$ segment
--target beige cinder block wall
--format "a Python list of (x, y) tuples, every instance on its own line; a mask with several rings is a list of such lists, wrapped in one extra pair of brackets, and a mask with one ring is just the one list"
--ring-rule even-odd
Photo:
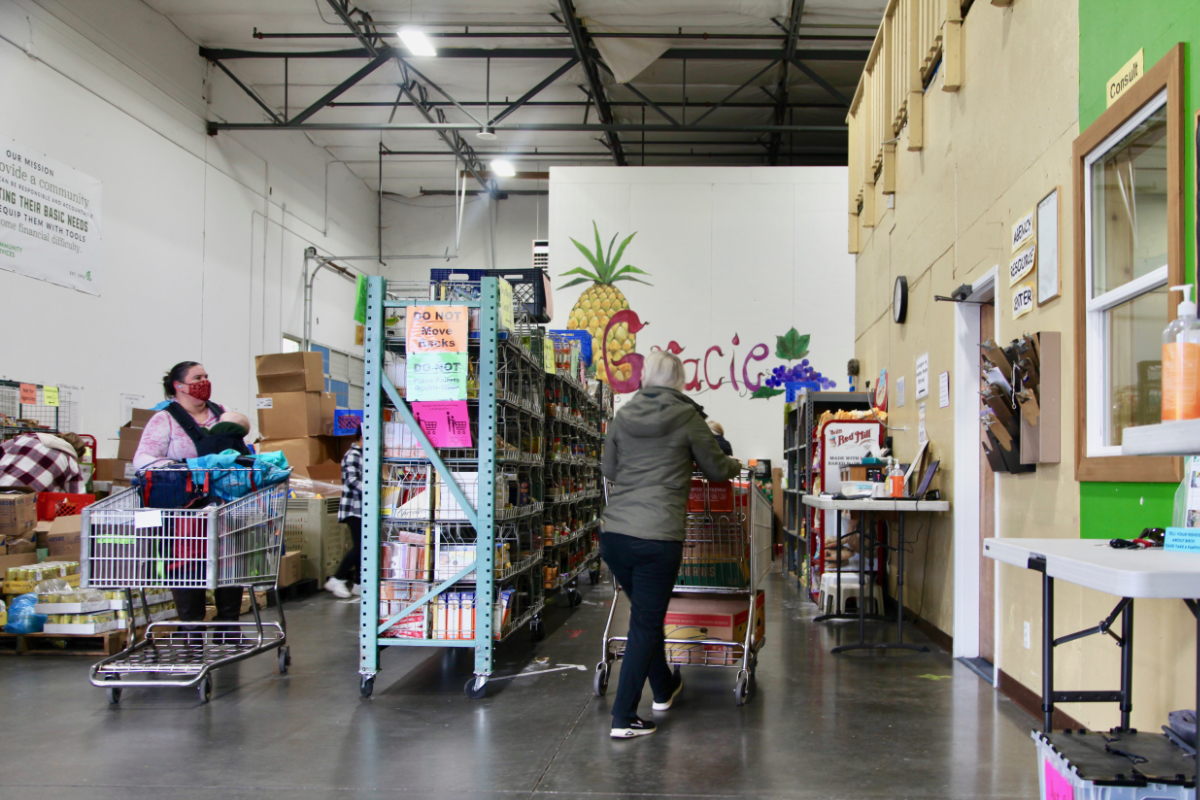
[[(897, 141), (894, 209), (876, 185), (874, 227), (862, 227), (857, 265), (856, 353), (865, 376), (877, 380), (880, 368), (888, 367), (891, 387), (890, 424), (907, 430), (892, 432), (899, 455), (911, 456), (917, 449), (918, 403), (915, 397), (915, 364), (918, 354), (929, 354), (930, 394), (926, 399), (926, 425), (933, 457), (942, 460), (936, 486), (954, 504), (954, 478), (958, 469), (978, 470), (978, 463), (956, 464), (954, 458), (954, 397), (949, 408), (938, 408), (938, 374), (949, 370), (954, 394), (955, 304), (934, 301), (934, 295), (948, 296), (958, 285), (974, 283), (999, 264), (995, 311), (1003, 343), (1025, 332), (1061, 331), (1064, 360), (1063, 391), (1072, 385), (1072, 240), (1070, 236), (1071, 146), (1078, 133), (1078, 90), (1077, 15), (1074, 3), (1021, 3), (1008, 10), (977, 2), (963, 22), (963, 86), (955, 93), (943, 91), (944, 68), (924, 92), (924, 149), (909, 151), (910, 131), (906, 125)], [(1062, 465), (1040, 465), (1035, 475), (1001, 475), (998, 488), (999, 536), (1077, 538), (1079, 494), (1072, 463), (1072, 429), (1063, 413)], [(1007, 271), (1012, 223), (1058, 185), (1065, 229), (1060, 236), (1063, 295), (1014, 322)], [(1034, 573), (1004, 567), (996, 584), (1000, 613), (995, 634), (998, 666), (1031, 688), (1040, 686), (1036, 623), (1040, 618), (1040, 585)], [(936, 516), (922, 533), (908, 561), (904, 604), (941, 630), (954, 635), (954, 558), (952, 514)], [(910, 290), (907, 323), (898, 326), (892, 319), (893, 282), (898, 275), (906, 275)], [(1023, 621), (1035, 622), (1033, 650), (1023, 649)], [(906, 406), (896, 407), (896, 380), (906, 381)]]
[[(916, 355), (929, 353), (932, 392), (927, 400), (927, 428), (934, 457), (941, 460), (940, 490), (954, 504), (953, 482), (957, 469), (977, 469), (977, 464), (955, 464), (953, 407), (938, 409), (937, 375), (954, 367), (955, 307), (932, 299), (977, 280), (999, 264), (996, 311), (1002, 343), (1030, 331), (1062, 332), (1063, 372), (1062, 464), (1039, 466), (1035, 475), (1000, 475), (997, 494), (999, 537), (1078, 538), (1080, 498), (1073, 467), (1074, 349), (1071, 144), (1078, 135), (1078, 20), (1076, 3), (1017, 2), (1007, 9), (976, 2), (963, 24), (963, 84), (957, 93), (943, 92), (940, 73), (924, 94), (924, 149), (909, 152), (910, 129), (902, 130), (897, 143), (895, 208), (876, 186), (874, 226), (860, 228), (857, 267), (856, 352), (865, 377), (875, 381), (882, 366), (890, 369), (891, 419), (900, 455), (916, 452), (918, 415), (914, 381)], [(1156, 731), (1170, 709), (1194, 707), (1196, 623), (1181, 602), (1136, 601), (1133, 726)], [(1062, 295), (1014, 322), (1006, 270), (1013, 222), (1055, 186), (1060, 187)], [(988, 563), (996, 572), (995, 662), (1007, 680), (1041, 695), (1041, 580), (1036, 572)], [(953, 525), (951, 515), (934, 518), (909, 557), (904, 604), (944, 632), (954, 635)], [(1119, 688), (1118, 649), (1109, 637), (1095, 636), (1057, 649), (1055, 674), (1058, 688), (1109, 690)], [(1091, 627), (1108, 614), (1118, 598), (1059, 582), (1056, 588), (1056, 636)], [(1116, 704), (1064, 704), (1060, 708), (1091, 729), (1105, 730), (1120, 722)], [(897, 275), (907, 275), (910, 289), (907, 324), (892, 322), (893, 281)], [(906, 406), (895, 406), (895, 381), (906, 377)], [(1031, 648), (1024, 647), (1024, 624), (1029, 623)]]

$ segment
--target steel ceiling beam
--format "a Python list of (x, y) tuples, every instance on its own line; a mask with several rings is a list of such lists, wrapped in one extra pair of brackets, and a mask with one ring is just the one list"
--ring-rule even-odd
[[(494, 126), (497, 133), (509, 131), (516, 132), (550, 131), (592, 133), (728, 133), (845, 133), (848, 127), (844, 125), (746, 125), (722, 124), (677, 126), (664, 124), (614, 123), (510, 123)], [(237, 130), (373, 131), (478, 131), (478, 126), (473, 123), (456, 123), (439, 120), (422, 123), (341, 123), (311, 122), (292, 127), (283, 126), (272, 123), (245, 123), (210, 121), (206, 124), (210, 133)]]
[(374, 58), (367, 64), (341, 83), (336, 86), (307, 108), (294, 116), (285, 123), (289, 127), (294, 127), (303, 123), (346, 91), (356, 85), (383, 65), (392, 59), (388, 56), (381, 55)]
[[(725, 108), (743, 108), (770, 109), (775, 107), (775, 102), (727, 102), (723, 103), (701, 102), (689, 102), (688, 107), (705, 108), (712, 108), (719, 105)], [(527, 101), (522, 106), (549, 108), (581, 108), (593, 105), (588, 101)], [(390, 108), (394, 106), (393, 101), (333, 101), (328, 104), (331, 108), (372, 107), (383, 107)], [(788, 103), (787, 108), (804, 109), (819, 109), (839, 110), (845, 107), (840, 103)], [(639, 108), (643, 106), (643, 102), (610, 100), (609, 105), (613, 107), (630, 107)], [(464, 101), (457, 104), (466, 107), (484, 107), (489, 104), (485, 101)], [(659, 105), (665, 108), (678, 107), (682, 105), (682, 101), (659, 101)], [(447, 101), (436, 101), (430, 100), (429, 105), (439, 107), (456, 105)]]
[[(388, 52), (395, 55), (410, 56), (406, 49), (388, 46), (368, 50), (364, 48), (314, 51), (260, 51), (231, 48), (200, 48), (201, 56), (210, 60), (308, 58), (324, 59), (335, 58), (368, 58)], [(564, 60), (580, 54), (573, 49), (550, 47), (546, 48), (438, 48), (438, 59), (551, 59)], [(670, 48), (659, 58), (670, 60), (776, 61), (783, 59), (785, 54), (783, 48)], [(796, 49), (794, 57), (807, 61), (832, 61), (865, 62), (869, 54), (868, 48), (822, 49)], [(586, 49), (592, 58), (598, 57), (597, 51), (590, 47)]]
[[(593, 55), (590, 40), (587, 32), (577, 17), (572, 0), (559, 0), (559, 7), (566, 27), (571, 39), (575, 56), (579, 58), (584, 68), (592, 100), (595, 104), (600, 122), (605, 125), (613, 125), (614, 119)], [(628, 165), (616, 130), (604, 130), (605, 138), (615, 162), (619, 167)]]
[[(418, 111), (430, 126), (445, 125), (445, 115), (443, 109), (426, 107), (427, 93), (425, 87), (409, 79), (410, 66), (391, 48), (376, 46), (382, 39), (371, 27), (369, 16), (361, 12), (362, 26), (354, 21), (348, 0), (328, 0), (329, 4), (364, 47), (377, 60), (395, 58), (402, 73), (401, 92)], [(431, 127), (450, 149), (454, 155), (490, 195), (495, 195), (495, 184), (482, 177), (483, 165), (471, 147), (455, 129)], [(382, 194), (382, 161), (383, 145), (380, 141), (380, 191)], [(449, 100), (457, 105), (456, 101), (430, 81), (432, 86)]]
[(698, 123), (714, 111), (724, 106), (736, 95), (760, 77), (764, 73), (773, 67), (776, 62), (772, 62), (731, 92), (723, 99), (714, 105), (710, 105), (709, 109), (703, 114), (695, 120), (693, 124)]
[[(785, 29), (784, 56), (776, 92), (776, 106), (773, 113), (773, 120), (776, 125), (783, 124), (788, 100), (788, 69), (795, 55), (799, 30), (804, 11), (805, 0), (792, 0), (790, 15)], [(771, 166), (777, 165), (782, 142), (782, 133), (771, 133), (768, 151)]]
[(790, 62), (833, 97), (839, 101), (845, 108), (849, 108), (852, 101), (843, 94), (809, 67), (801, 61), (794, 58)]
[[(676, 33), (590, 32), (592, 38), (721, 41), (779, 41), (784, 37), (780, 34)], [(467, 38), (494, 39), (511, 38), (530, 39), (545, 38), (562, 39), (564, 34), (556, 31), (514, 32), (468, 31), (435, 32), (424, 31), (429, 38)], [(272, 39), (332, 39), (355, 38), (353, 33), (284, 33), (264, 32), (254, 29), (253, 38), (261, 40)], [(824, 34), (800, 34), (797, 39), (807, 41), (848, 41), (873, 43), (875, 36)], [(472, 24), (458, 27), (472, 28), (479, 24)], [(507, 27), (525, 27), (513, 23)]]
[(277, 123), (282, 123), (283, 121), (276, 112), (267, 105), (255, 92), (228, 69), (224, 64), (217, 60), (208, 59), (221, 70)]
[[(488, 122), (489, 126), (495, 125), (529, 102), (538, 94), (553, 83), (580, 62), (579, 57), (574, 57), (565, 63), (546, 78), (507, 107)], [(483, 105), (488, 105), (487, 100)]]

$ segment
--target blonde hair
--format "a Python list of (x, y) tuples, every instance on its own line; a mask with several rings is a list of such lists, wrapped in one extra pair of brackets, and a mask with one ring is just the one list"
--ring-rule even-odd
[(644, 371), (641, 382), (643, 388), (658, 386), (683, 391), (686, 382), (684, 369), (681, 360), (672, 353), (661, 350), (657, 350), (650, 353), (644, 361)]
[(719, 435), (724, 435), (724, 429), (720, 422), (710, 419), (707, 420), (708, 426), (713, 433)]

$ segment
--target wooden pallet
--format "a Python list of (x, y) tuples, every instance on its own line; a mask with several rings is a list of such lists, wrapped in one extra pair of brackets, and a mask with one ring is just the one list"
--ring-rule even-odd
[[(115, 654), (125, 647), (128, 631), (123, 629), (97, 634), (0, 634), (0, 655), (38, 655), (43, 654), (58, 655), (107, 656)], [(143, 632), (145, 628), (138, 628), (138, 635)]]

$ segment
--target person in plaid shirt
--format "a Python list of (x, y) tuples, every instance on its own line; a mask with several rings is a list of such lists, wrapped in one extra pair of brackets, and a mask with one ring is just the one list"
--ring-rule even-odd
[(86, 483), (79, 466), (79, 459), (84, 455), (85, 445), (75, 434), (69, 433), (61, 437), (49, 434), (30, 433), (21, 435), (0, 445), (0, 487), (19, 487), (38, 492), (59, 492), (81, 494), (85, 492)]
[(334, 575), (327, 580), (324, 588), (339, 598), (347, 598), (361, 594), (359, 580), (352, 580), (358, 575), (361, 558), (362, 492), (362, 431), (360, 426), (356, 442), (341, 460), (342, 471), (343, 493), (339, 503), (338, 519), (347, 525), (351, 533), (352, 548), (344, 557)]

